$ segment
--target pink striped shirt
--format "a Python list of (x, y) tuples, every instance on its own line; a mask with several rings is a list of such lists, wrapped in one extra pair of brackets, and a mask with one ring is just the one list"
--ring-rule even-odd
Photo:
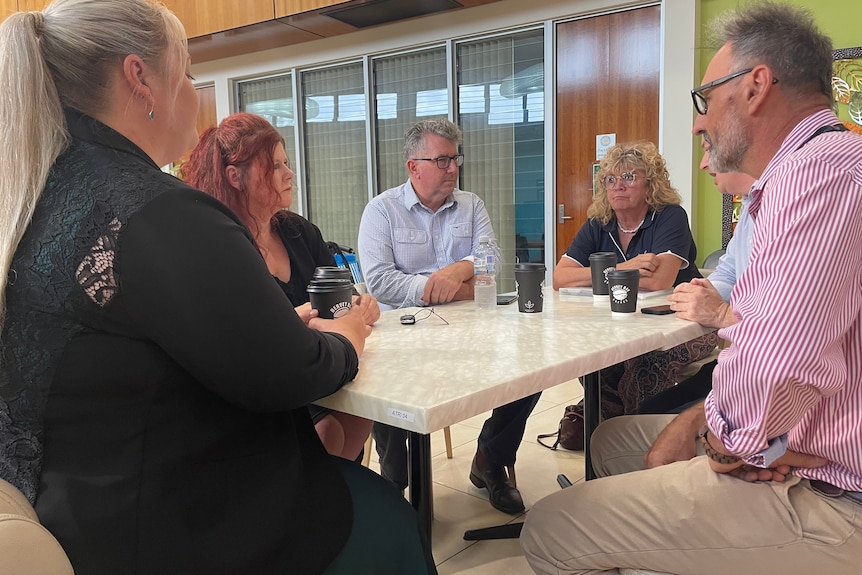
[(756, 465), (772, 439), (787, 433), (788, 449), (825, 457), (830, 461), (824, 468), (795, 470), (796, 475), (825, 481), (851, 491), (862, 491), (862, 137), (849, 132), (827, 132), (802, 145), (819, 127), (840, 123), (827, 109), (807, 117), (792, 130), (753, 188), (750, 212), (755, 219), (751, 263), (734, 288), (730, 303), (740, 322), (718, 333), (732, 344), (721, 353), (705, 408), (709, 427), (729, 451)]

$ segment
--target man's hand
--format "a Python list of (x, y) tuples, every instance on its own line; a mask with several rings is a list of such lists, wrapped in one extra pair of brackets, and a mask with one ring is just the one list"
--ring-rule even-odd
[(706, 327), (722, 328), (736, 323), (737, 319), (731, 310), (729, 305), (710, 282), (706, 279), (700, 278), (694, 278), (688, 283), (679, 284), (668, 298), (671, 303), (671, 307), (679, 318), (696, 322)]
[(656, 439), (648, 452), (644, 456), (645, 467), (649, 469), (674, 462), (692, 459), (696, 454), (696, 434), (706, 421), (702, 402), (678, 415), (661, 433)]
[[(791, 472), (793, 468), (818, 468), (827, 464), (828, 460), (822, 457), (788, 450), (768, 468), (761, 468), (749, 465), (741, 462), (724, 465), (709, 459), (711, 468), (718, 473), (725, 473), (747, 482), (770, 481), (783, 482)], [(711, 435), (711, 442), (715, 443), (715, 438)]]
[(468, 261), (459, 261), (433, 273), (428, 278), (421, 300), (426, 305), (434, 305), (453, 301), (465, 282), (472, 278), (473, 272), (473, 264)]

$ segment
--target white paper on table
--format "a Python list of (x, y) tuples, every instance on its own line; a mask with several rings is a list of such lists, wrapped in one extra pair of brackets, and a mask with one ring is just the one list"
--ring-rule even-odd
[[(593, 295), (591, 287), (564, 287), (559, 290), (560, 295), (575, 296), (591, 296)], [(672, 293), (673, 289), (664, 289), (666, 290), (646, 291), (639, 291), (638, 298), (640, 301), (668, 295)]]

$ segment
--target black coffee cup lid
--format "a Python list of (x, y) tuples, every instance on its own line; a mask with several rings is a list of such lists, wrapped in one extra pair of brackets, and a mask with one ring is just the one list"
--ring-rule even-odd
[(339, 278), (352, 279), (352, 274), (349, 269), (336, 266), (320, 266), (315, 269), (313, 277), (322, 279)]
[(514, 266), (514, 271), (528, 271), (545, 270), (545, 267), (543, 263), (517, 262)]
[(620, 279), (625, 279), (637, 277), (639, 278), (640, 274), (639, 270), (635, 269), (617, 269), (613, 270), (609, 270), (607, 273), (608, 280), (612, 277)]

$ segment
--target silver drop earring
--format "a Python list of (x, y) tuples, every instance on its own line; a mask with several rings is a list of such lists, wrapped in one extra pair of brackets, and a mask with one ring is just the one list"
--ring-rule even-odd
[(152, 108), (148, 114), (148, 118), (150, 121), (154, 120), (155, 116), (154, 111)]

